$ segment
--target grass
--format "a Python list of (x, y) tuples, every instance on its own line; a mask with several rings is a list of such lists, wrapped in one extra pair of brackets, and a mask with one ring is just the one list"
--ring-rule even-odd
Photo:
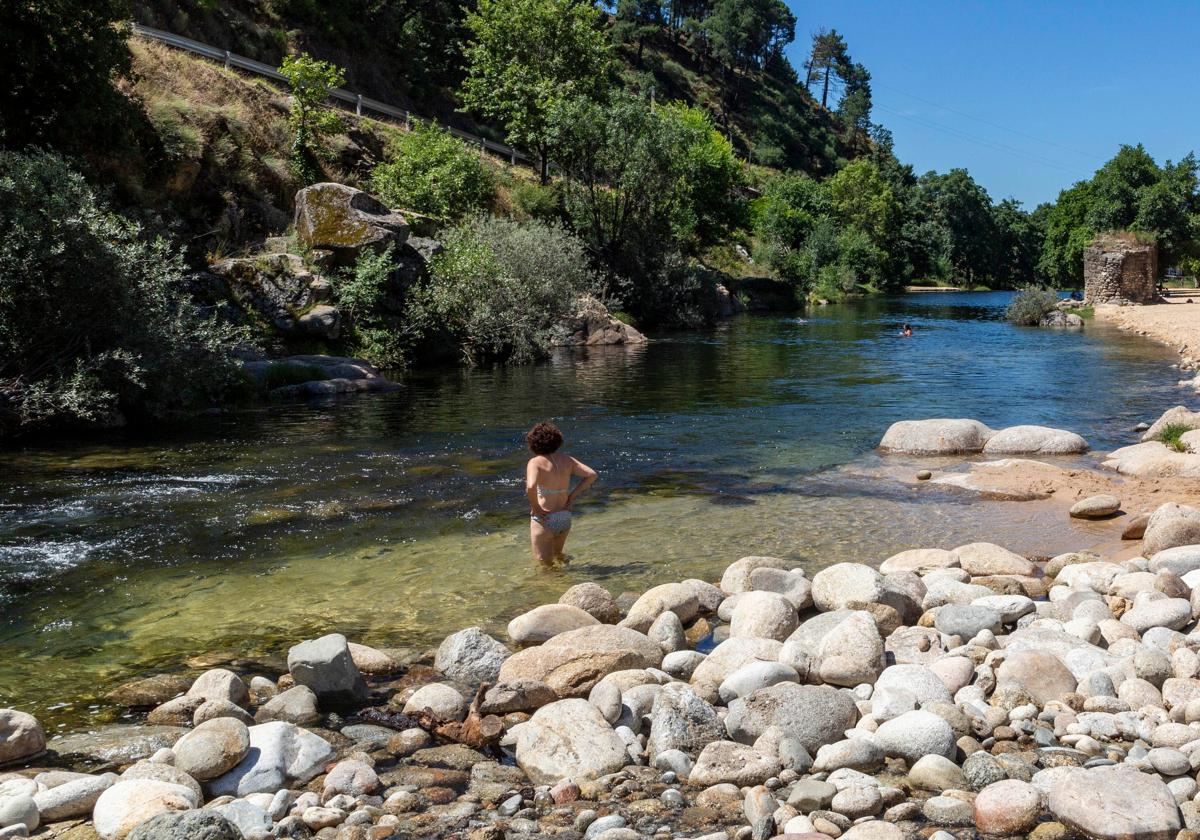
[(322, 367), (315, 365), (293, 362), (278, 362), (272, 364), (267, 368), (264, 381), (265, 387), (269, 390), (311, 381), (321, 381), (329, 378)]
[(1069, 311), (1077, 315), (1084, 320), (1090, 320), (1094, 318), (1095, 310), (1093, 306), (1086, 306), (1082, 307), (1078, 307), (1070, 310)]
[(1178, 452), (1187, 452), (1188, 448), (1180, 439), (1187, 432), (1192, 431), (1192, 427), (1185, 424), (1173, 423), (1165, 425), (1156, 438), (1169, 448)]

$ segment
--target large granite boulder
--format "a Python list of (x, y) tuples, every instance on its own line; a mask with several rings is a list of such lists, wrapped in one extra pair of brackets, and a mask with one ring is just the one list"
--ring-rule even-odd
[(1183, 406), (1175, 406), (1162, 414), (1143, 434), (1141, 438), (1143, 442), (1158, 440), (1167, 426), (1185, 426), (1191, 429), (1200, 429), (1200, 412), (1192, 411)]
[(244, 796), (254, 793), (274, 793), (295, 783), (306, 783), (320, 773), (335, 754), (333, 747), (320, 736), (287, 722), (274, 721), (249, 727), (250, 749), (246, 756), (231, 770), (211, 782), (210, 787), (212, 795)]
[(561, 346), (645, 345), (649, 340), (634, 327), (617, 319), (602, 302), (590, 295), (583, 295), (576, 299), (573, 313), (554, 326), (554, 344)]
[(340, 312), (330, 304), (330, 284), (326, 279), (313, 272), (300, 255), (274, 253), (223, 259), (211, 264), (208, 270), (225, 286), (225, 295), (243, 310), (270, 324), (278, 331), (289, 334), (308, 334), (326, 338), (337, 338), (340, 327)]
[(485, 633), (478, 627), (469, 627), (446, 637), (438, 647), (435, 657), (434, 667), (451, 679), (470, 685), (477, 685), (481, 683), (496, 683), (502, 664), (512, 653), (505, 645)]
[(753, 744), (770, 726), (777, 726), (782, 731), (796, 736), (810, 754), (815, 754), (821, 746), (841, 740), (845, 731), (854, 726), (858, 719), (857, 706), (849, 695), (830, 686), (800, 685), (785, 681), (755, 692), (747, 697), (730, 702), (726, 727), (732, 739), (745, 744)]
[(12, 709), (0, 709), (0, 766), (25, 760), (34, 757), (46, 749), (45, 734), (39, 722), (32, 715)]
[(335, 633), (317, 639), (305, 641), (292, 647), (288, 654), (288, 669), (296, 684), (308, 687), (321, 701), (350, 702), (365, 699), (368, 693), (365, 681), (354, 662), (345, 636)]
[(1019, 425), (1002, 429), (989, 436), (983, 448), (983, 454), (988, 455), (1059, 455), (1078, 454), (1088, 451), (1090, 445), (1079, 435), (1070, 431), (1035, 425)]
[(1089, 769), (1075, 768), (1057, 777), (1050, 786), (1047, 798), (1048, 809), (1055, 819), (1084, 836), (1098, 840), (1173, 840), (1182, 826), (1178, 809), (1172, 792), (1158, 776), (1125, 767)]
[(1200, 510), (1189, 506), (1172, 503), (1165, 503), (1155, 510), (1149, 518), (1143, 538), (1143, 555), (1149, 557), (1161, 551), (1179, 546), (1200, 544)]
[(512, 728), (506, 737), (514, 745), (517, 763), (534, 784), (554, 784), (565, 778), (578, 780), (594, 778), (618, 771), (627, 763), (629, 757), (625, 744), (594, 705), (582, 699), (575, 698), (558, 701), (538, 709), (529, 720)]
[(315, 184), (299, 191), (295, 199), (295, 229), (300, 242), (307, 248), (332, 251), (336, 262), (351, 266), (360, 252), (365, 249), (381, 251), (389, 245), (402, 246), (409, 237), (409, 225), (402, 215), (392, 212), (379, 201), (365, 192), (346, 185), (326, 182)]
[(948, 455), (981, 452), (994, 431), (978, 421), (971, 419), (927, 419), (900, 421), (891, 425), (878, 446), (885, 451), (900, 453), (932, 455)]

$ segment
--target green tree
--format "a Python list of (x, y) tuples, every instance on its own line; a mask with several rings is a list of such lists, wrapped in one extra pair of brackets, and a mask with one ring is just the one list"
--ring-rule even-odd
[(763, 69), (772, 58), (781, 54), (783, 48), (794, 39), (796, 17), (781, 0), (715, 0), (710, 13), (704, 20), (704, 27), (712, 46), (712, 53), (726, 69), (731, 85), (733, 70)]
[(125, 100), (113, 85), (115, 77), (129, 74), (132, 61), (126, 43), (129, 8), (124, 0), (56, 0), (44, 2), (14, 0), (0, 4), (0, 129), (0, 142), (16, 149), (32, 143), (47, 143), (77, 152), (94, 151), (99, 134), (118, 127)]
[(456, 221), (485, 207), (495, 194), (495, 180), (490, 170), (480, 159), (478, 151), (467, 146), (444, 129), (432, 123), (418, 125), (398, 137), (388, 149), (388, 161), (376, 167), (372, 174), (372, 189), (389, 206), (407, 209), (433, 216), (445, 221)]
[(237, 334), (204, 315), (189, 297), (182, 259), (163, 239), (149, 239), (134, 223), (110, 210), (65, 159), (54, 153), (0, 151), (0, 434), (51, 426), (104, 425), (166, 417), (180, 411), (206, 407), (228, 395), (239, 380), (228, 351)]
[(511, 141), (528, 147), (537, 153), (543, 183), (547, 183), (550, 148), (549, 116), (556, 104), (575, 97), (601, 99), (607, 91), (611, 49), (600, 28), (600, 12), (587, 0), (479, 0), (478, 6), (466, 19), (472, 38), (465, 51), (468, 75), (461, 88), (464, 105), (502, 123)]
[(1052, 286), (1071, 288), (1082, 286), (1083, 260), (1084, 252), (1097, 232), (1089, 224), (1087, 220), (1091, 199), (1089, 182), (1083, 181), (1060, 193), (1056, 201), (1044, 214), (1044, 234), (1042, 251), (1038, 261), (1038, 275)]
[(993, 277), (1003, 285), (1014, 287), (1026, 286), (1035, 281), (1038, 261), (1042, 249), (1043, 233), (1036, 218), (1022, 209), (1020, 202), (1010, 198), (1000, 201), (992, 207), (992, 214), (996, 237), (993, 247), (994, 257)]
[(827, 30), (821, 29), (813, 35), (810, 57), (807, 63), (805, 86), (809, 89), (814, 81), (820, 80), (822, 84), (821, 105), (827, 108), (831, 82), (836, 84), (838, 69), (846, 67), (849, 63), (848, 49), (845, 39), (835, 30)]
[(293, 133), (292, 158), (297, 177), (305, 184), (312, 184), (319, 176), (318, 158), (324, 151), (324, 136), (341, 130), (342, 122), (338, 114), (325, 106), (331, 91), (346, 83), (343, 71), (331, 63), (313, 58), (305, 52), (298, 55), (285, 56), (280, 71), (288, 82), (292, 97), (290, 122)]
[(919, 200), (926, 220), (934, 229), (932, 239), (941, 247), (935, 258), (948, 268), (951, 280), (972, 284), (991, 278), (995, 229), (990, 199), (986, 191), (976, 183), (965, 169), (957, 168), (943, 174), (930, 172), (918, 179)]
[(637, 43), (637, 51), (636, 60), (641, 63), (646, 39), (657, 33), (664, 24), (661, 0), (620, 0), (616, 5), (616, 11), (611, 31), (614, 42), (620, 44)]

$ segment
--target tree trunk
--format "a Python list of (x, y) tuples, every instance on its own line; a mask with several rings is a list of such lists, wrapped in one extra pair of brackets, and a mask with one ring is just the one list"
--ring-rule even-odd
[(539, 166), (540, 182), (543, 187), (549, 184), (549, 172), (548, 149), (544, 146), (539, 148)]
[(827, 65), (825, 69), (824, 78), (822, 97), (821, 103), (823, 108), (827, 108), (827, 100), (829, 88), (830, 71), (830, 67)]

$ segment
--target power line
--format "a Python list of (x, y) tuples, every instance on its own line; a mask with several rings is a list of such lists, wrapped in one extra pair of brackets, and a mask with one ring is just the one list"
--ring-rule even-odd
[(871, 85), (891, 91), (929, 105), (951, 112), (986, 125), (1003, 130), (1018, 136), (1040, 143), (1058, 148), (1086, 158), (1090, 161), (1096, 160), (1096, 155), (1053, 141), (1038, 137), (1002, 124), (991, 121), (917, 95), (906, 92), (885, 84), (879, 83), (873, 80)]
[(1077, 167), (1022, 149), (997, 141), (977, 136), (953, 127), (947, 126), (885, 106), (876, 104), (875, 108), (925, 127), (950, 134), (993, 150), (1004, 152), (1026, 160), (1032, 161), (1077, 176), (1082, 175), (1087, 178), (1087, 174)]

